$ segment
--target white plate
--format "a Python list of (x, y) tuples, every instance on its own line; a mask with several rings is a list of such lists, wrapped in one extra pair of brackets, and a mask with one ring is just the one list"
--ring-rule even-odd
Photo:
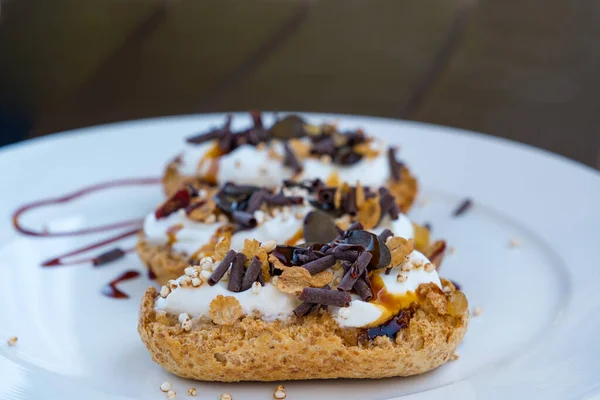
[[(343, 128), (361, 126), (371, 133), (401, 145), (401, 158), (407, 161), (422, 182), (421, 204), (411, 214), (417, 222), (432, 222), (434, 236), (446, 238), (456, 251), (445, 259), (442, 274), (461, 283), (473, 308), (482, 306), (483, 314), (474, 318), (460, 351), (460, 359), (427, 374), (413, 378), (372, 381), (311, 381), (286, 383), (288, 397), (295, 400), (323, 398), (384, 399), (405, 396), (410, 399), (449, 398), (473, 399), (590, 398), (600, 393), (600, 267), (597, 262), (600, 239), (600, 175), (595, 171), (557, 156), (519, 144), (457, 130), (428, 125), (356, 116), (308, 115), (312, 121), (339, 119)], [(39, 199), (61, 195), (94, 183), (126, 177), (160, 176), (164, 163), (181, 149), (181, 138), (223, 121), (223, 114), (155, 119), (102, 126), (61, 134), (8, 147), (0, 151), (0, 208), (3, 222), (0, 227), (0, 399), (92, 399), (165, 399), (157, 387), (165, 380), (172, 381), (179, 398), (187, 398), (187, 388), (196, 386), (199, 399), (215, 399), (226, 390), (237, 400), (269, 399), (276, 384), (216, 384), (192, 382), (173, 377), (152, 362), (136, 332), (138, 298), (151, 282), (144, 277), (119, 286), (132, 297), (127, 300), (113, 300), (98, 293), (104, 284), (126, 269), (143, 269), (135, 254), (98, 269), (87, 265), (56, 268), (40, 268), (42, 261), (110, 235), (106, 233), (78, 237), (34, 238), (15, 233), (11, 225), (11, 213), (21, 204)], [(62, 205), (32, 211), (22, 218), (27, 227), (47, 226), (52, 230), (76, 229), (128, 218), (142, 217), (162, 199), (158, 185), (115, 189), (99, 193)], [(466, 197), (472, 197), (476, 206), (459, 218), (450, 217), (452, 210)], [(9, 348), (4, 340), (13, 335), (20, 337), (17, 345)], [(249, 119), (241, 113), (234, 122), (244, 125)], [(510, 247), (511, 240), (519, 241), (517, 247)]]

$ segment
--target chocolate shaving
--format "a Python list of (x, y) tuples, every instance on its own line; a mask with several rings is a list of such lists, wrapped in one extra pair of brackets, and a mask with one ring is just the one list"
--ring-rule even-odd
[(336, 190), (338, 190), (335, 188), (322, 188), (317, 191), (316, 197), (318, 202), (323, 203), (329, 203), (333, 204), (334, 199)]
[(336, 291), (324, 288), (323, 289), (306, 287), (299, 296), (299, 300), (310, 303), (340, 307), (344, 307), (348, 306), (351, 300), (350, 294), (345, 292)]
[(351, 231), (363, 230), (364, 228), (362, 224), (358, 221), (355, 221), (350, 225), (346, 231), (348, 232)]
[(100, 266), (117, 260), (124, 257), (126, 254), (126, 252), (120, 248), (115, 248), (111, 250), (103, 253), (99, 255), (92, 259), (93, 266)]
[(413, 316), (415, 311), (413, 307), (399, 311), (399, 314), (386, 323), (380, 326), (367, 329), (367, 335), (368, 339), (372, 340), (379, 336), (386, 336), (394, 339), (399, 331), (408, 327), (411, 320)]
[(393, 195), (391, 195), (391, 194), (387, 188), (381, 187), (379, 190), (380, 198), (379, 202), (382, 216), (388, 213), (391, 209), (394, 204), (395, 206), (395, 199)]
[(304, 201), (303, 197), (299, 196), (286, 196), (282, 193), (277, 193), (279, 194), (265, 196), (265, 202), (271, 205), (280, 206), (284, 206), (301, 205)]
[(335, 264), (336, 260), (335, 256), (331, 255), (328, 255), (322, 258), (319, 258), (306, 264), (302, 265), (302, 267), (308, 270), (311, 275), (313, 275), (323, 271), (329, 268)]
[(369, 285), (362, 276), (360, 279), (358, 279), (354, 285), (354, 288), (363, 301), (370, 301), (373, 297), (373, 293)]
[(341, 250), (347, 251), (348, 250), (356, 250), (360, 252), (364, 251), (366, 249), (365, 248), (362, 244), (358, 243), (335, 243), (335, 247)]
[(271, 135), (275, 138), (282, 140), (287, 140), (302, 137), (306, 135), (304, 128), (305, 123), (303, 119), (296, 115), (289, 115), (281, 119), (275, 118), (276, 119), (275, 123), (271, 126), (270, 131)]
[(298, 317), (307, 315), (316, 310), (319, 306), (318, 304), (317, 304), (305, 302), (297, 306), (293, 311), (293, 313)]
[(247, 290), (251, 288), (253, 283), (257, 280), (262, 271), (262, 264), (260, 260), (255, 256), (252, 260), (246, 271), (242, 281), (241, 290), (242, 292)]
[(386, 242), (388, 238), (393, 236), (393, 234), (391, 230), (386, 228), (386, 229), (383, 230), (378, 236), (381, 242), (386, 243)]
[(427, 222), (426, 221), (423, 225), (423, 227), (427, 229), (430, 233), (432, 231), (432, 227), (431, 223)]
[(209, 285), (212, 286), (219, 282), (231, 265), (237, 253), (233, 250), (229, 250), (229, 251), (214, 271), (211, 275), (208, 280)]
[(231, 270), (228, 285), (228, 290), (234, 292), (240, 292), (244, 273), (244, 265), (246, 260), (246, 256), (242, 253), (237, 253), (231, 265)]
[(289, 146), (287, 142), (283, 144), (284, 150), (284, 160), (283, 164), (286, 166), (290, 167), (295, 173), (299, 173), (302, 172), (303, 168), (293, 151), (292, 151)]
[(225, 194), (229, 196), (250, 195), (255, 192), (262, 189), (260, 187), (252, 185), (237, 185), (228, 181), (221, 189), (220, 191)]
[(433, 263), (438, 270), (444, 258), (446, 249), (446, 242), (442, 240), (439, 240), (430, 245), (425, 254), (432, 264)]
[(451, 280), (449, 281), (454, 285), (456, 290), (461, 290), (461, 285), (455, 281)]
[(336, 257), (338, 260), (354, 262), (359, 256), (360, 252), (355, 250), (343, 250), (345, 249), (338, 247), (334, 247), (336, 248), (329, 249), (326, 254), (330, 254)]
[(345, 212), (353, 216), (357, 214), (358, 210), (356, 203), (356, 190), (355, 188), (351, 188), (351, 190), (343, 197), (342, 201)]
[(318, 243), (327, 243), (334, 240), (339, 234), (339, 232), (332, 217), (321, 211), (310, 211), (305, 217), (303, 227), (305, 241), (309, 243), (311, 242)]
[(390, 171), (391, 176), (393, 181), (397, 182), (401, 180), (401, 172), (403, 167), (403, 163), (397, 161), (395, 155), (397, 148), (391, 146), (388, 150), (388, 160)]
[(261, 190), (254, 192), (250, 197), (247, 203), (246, 209), (245, 211), (250, 214), (254, 214), (255, 211), (259, 210), (261, 206), (264, 201), (267, 194), (265, 190)]
[(262, 115), (261, 111), (255, 110), (251, 110), (250, 113), (255, 128), (262, 128), (263, 126), (262, 119)]
[(333, 156), (335, 153), (335, 143), (333, 137), (329, 136), (321, 137), (318, 141), (314, 142), (311, 149), (311, 154), (322, 155), (328, 155)]
[(397, 220), (399, 218), (400, 210), (394, 198), (394, 200), (390, 206), (388, 213), (389, 214), (391, 219), (393, 220)]
[(211, 140), (217, 139), (229, 132), (230, 134), (230, 127), (232, 119), (232, 115), (227, 115), (225, 125), (221, 128), (213, 129), (208, 132), (195, 135), (186, 139), (186, 142), (192, 144), (201, 144)]
[(242, 227), (247, 228), (253, 228), (257, 226), (257, 221), (254, 217), (253, 213), (249, 213), (244, 211), (234, 211), (232, 214), (232, 218), (235, 223)]
[(359, 277), (366, 271), (368, 265), (372, 258), (372, 254), (368, 252), (362, 252), (356, 261), (343, 277), (338, 286), (338, 290), (345, 291), (350, 291), (354, 286)]
[(471, 199), (467, 198), (457, 207), (453, 213), (453, 217), (458, 217), (466, 212), (472, 207), (473, 203)]

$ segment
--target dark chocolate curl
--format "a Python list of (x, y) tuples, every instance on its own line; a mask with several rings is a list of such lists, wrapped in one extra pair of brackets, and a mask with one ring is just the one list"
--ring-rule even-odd
[(327, 250), (327, 254), (331, 254), (335, 256), (337, 260), (338, 259), (344, 261), (349, 261), (354, 262), (359, 256), (359, 252), (355, 250), (345, 250), (341, 248), (337, 247)]
[(298, 306), (293, 310), (293, 312), (297, 317), (308, 315), (313, 311), (319, 306), (317, 304), (304, 302)]
[(394, 339), (399, 331), (408, 327), (411, 320), (414, 314), (415, 310), (411, 307), (411, 308), (401, 310), (398, 315), (394, 317), (389, 321), (384, 324), (377, 327), (369, 328), (367, 331), (368, 338), (371, 340), (375, 339), (378, 336), (387, 336)]
[(253, 214), (247, 212), (241, 211), (234, 211), (232, 215), (232, 218), (235, 223), (244, 227), (252, 228), (256, 227), (257, 223), (256, 219), (255, 219)]
[(378, 236), (381, 242), (386, 243), (387, 239), (392, 236), (393, 236), (393, 234), (391, 230), (386, 228), (386, 229), (383, 230)]
[(471, 200), (467, 198), (461, 203), (453, 213), (453, 217), (457, 217), (463, 214), (467, 211), (472, 207), (472, 202)]
[(397, 182), (401, 180), (401, 172), (403, 165), (401, 162), (397, 161), (395, 156), (396, 148), (391, 146), (388, 150), (388, 161), (390, 170), (390, 174), (393, 180)]
[(233, 250), (229, 250), (229, 251), (214, 271), (211, 275), (208, 280), (209, 285), (212, 286), (219, 282), (231, 265), (237, 253)]
[(92, 259), (93, 266), (100, 266), (117, 260), (125, 256), (126, 252), (120, 248), (115, 248), (111, 250), (103, 253)]
[(253, 122), (255, 128), (262, 128), (263, 126), (262, 119), (262, 115), (261, 111), (257, 110), (251, 110), (250, 112)]
[(242, 253), (237, 253), (232, 263), (230, 275), (228, 285), (228, 290), (234, 292), (240, 292), (244, 273), (244, 265), (246, 260), (246, 256)]
[(306, 269), (311, 273), (309, 274), (313, 275), (319, 273), (334, 265), (336, 261), (335, 255), (328, 255), (317, 259), (301, 266)]
[(260, 209), (261, 206), (264, 201), (267, 194), (264, 190), (261, 190), (254, 192), (250, 197), (248, 201), (247, 206), (245, 211), (250, 214), (252, 214), (256, 211)]
[(351, 215), (355, 215), (358, 211), (358, 209), (356, 203), (356, 192), (355, 188), (351, 188), (351, 190), (347, 193), (345, 195), (342, 200), (342, 209), (347, 213)]
[(287, 143), (284, 143), (284, 165), (290, 167), (295, 173), (299, 173), (303, 170), (302, 165), (301, 165), (293, 151), (292, 151)]
[(351, 296), (347, 293), (323, 288), (324, 289), (305, 287), (298, 299), (305, 302), (331, 306), (342, 307), (348, 306), (351, 300)]
[(361, 277), (362, 278), (358, 279), (354, 285), (354, 288), (363, 301), (367, 301), (367, 302), (371, 300), (373, 296), (373, 294), (367, 282)]
[(343, 277), (338, 286), (338, 290), (345, 291), (350, 291), (354, 286), (358, 279), (366, 270), (369, 263), (372, 257), (371, 253), (367, 252), (362, 252), (356, 261), (350, 269)]
[(230, 128), (232, 119), (232, 115), (227, 115), (225, 124), (224, 124), (223, 128), (217, 128), (205, 133), (198, 134), (194, 136), (187, 138), (185, 142), (192, 144), (201, 144), (211, 140), (217, 139), (221, 137), (221, 136), (230, 132)]
[(362, 224), (358, 221), (354, 221), (348, 228), (347, 231), (363, 230), (364, 228)]
[(300, 205), (303, 204), (304, 200), (301, 196), (286, 196), (281, 193), (274, 195), (269, 195), (265, 196), (265, 200), (269, 205), (282, 206)]
[(215, 129), (209, 132), (198, 134), (194, 136), (186, 138), (186, 142), (192, 144), (200, 144), (213, 140), (218, 139), (221, 135), (223, 131), (220, 129)]
[(395, 199), (390, 193), (387, 189), (383, 187), (379, 189), (380, 197), (380, 202), (379, 200), (380, 205), (381, 213), (382, 216), (389, 213), (392, 207), (395, 203)]
[(397, 220), (399, 217), (400, 211), (394, 197), (394, 200), (391, 205), (388, 211), (388, 213), (390, 216), (392, 220)]
[(247, 290), (251, 288), (253, 283), (257, 280), (262, 271), (262, 264), (260, 260), (255, 256), (252, 260), (244, 275), (241, 287), (242, 292)]

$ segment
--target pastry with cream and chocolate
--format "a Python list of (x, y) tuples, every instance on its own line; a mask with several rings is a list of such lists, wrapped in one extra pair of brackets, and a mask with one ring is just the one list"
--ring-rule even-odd
[(263, 125), (261, 113), (251, 113), (253, 120), (252, 127), (233, 132), (230, 116), (224, 126), (187, 138), (184, 151), (168, 165), (163, 178), (165, 191), (169, 197), (187, 184), (202, 188), (221, 185), (227, 182), (243, 185), (252, 185), (275, 187), (285, 180), (323, 179), (329, 186), (336, 186), (344, 182), (361, 182), (364, 186), (379, 187), (385, 186), (394, 196), (401, 211), (406, 212), (414, 202), (418, 189), (417, 181), (405, 164), (396, 159), (396, 149), (366, 134), (362, 130), (340, 131), (334, 124), (310, 125), (298, 116), (292, 115), (277, 120), (268, 128)]
[[(385, 231), (377, 235), (364, 229), (357, 221), (329, 241), (298, 245), (266, 245), (254, 239), (246, 239), (240, 251), (232, 249), (228, 237), (218, 243), (212, 257), (186, 269), (184, 275), (157, 290), (153, 286), (147, 290), (142, 300), (138, 331), (153, 360), (170, 372), (182, 377), (207, 381), (269, 381), (344, 378), (380, 378), (420, 374), (440, 366), (451, 359), (466, 332), (469, 319), (467, 298), (451, 282), (440, 278), (435, 267), (425, 255), (414, 249), (414, 242)], [(321, 229), (337, 229), (331, 220), (331, 226)]]
[[(219, 188), (196, 189), (190, 186), (185, 187), (176, 192), (153, 213), (147, 216), (137, 247), (140, 258), (156, 278), (159, 283), (163, 284), (182, 275), (185, 268), (192, 264), (198, 264), (202, 258), (212, 256), (216, 245), (221, 238), (228, 237), (234, 250), (241, 250), (246, 239), (255, 239), (262, 243), (285, 244), (294, 245), (303, 242), (326, 242), (337, 236), (339, 230), (347, 229), (352, 223), (359, 222), (368, 230), (377, 234), (401, 236), (406, 239), (416, 239), (416, 248), (435, 258), (434, 262), (439, 263), (445, 246), (443, 242), (429, 243), (428, 231), (424, 228), (413, 224), (399, 209), (387, 187), (374, 188), (366, 187), (357, 182), (354, 187), (342, 182), (338, 187), (327, 186), (319, 180), (297, 182), (287, 181), (278, 189), (228, 183)], [(328, 222), (335, 218), (335, 226)]]

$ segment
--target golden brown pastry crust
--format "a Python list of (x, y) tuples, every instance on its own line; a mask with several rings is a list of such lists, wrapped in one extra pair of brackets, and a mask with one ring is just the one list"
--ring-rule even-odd
[(437, 313), (441, 305), (430, 303), (428, 297), (423, 304), (418, 305), (408, 327), (400, 331), (395, 340), (383, 336), (363, 345), (357, 344), (361, 328), (340, 328), (327, 311), (305, 317), (293, 317), (286, 321), (267, 322), (252, 316), (246, 316), (233, 325), (216, 325), (209, 321), (194, 320), (192, 331), (185, 332), (175, 317), (155, 312), (156, 289), (151, 287), (145, 293), (141, 306), (138, 329), (142, 340), (150, 352), (153, 360), (170, 372), (182, 377), (200, 380), (229, 382), (240, 381), (267, 381), (346, 378), (380, 378), (420, 374), (435, 368), (450, 360), (466, 331), (469, 318), (468, 310), (458, 316)]
[[(418, 193), (418, 182), (407, 167), (403, 167), (401, 173), (401, 180), (397, 182), (389, 180), (387, 185), (392, 195), (394, 195), (400, 210), (404, 213), (408, 212), (415, 200)], [(175, 160), (168, 164), (162, 180), (165, 193), (170, 196), (183, 186), (189, 184), (199, 187), (207, 185), (196, 177), (184, 176), (179, 173), (177, 161)]]
[(155, 276), (156, 281), (162, 285), (166, 285), (169, 280), (176, 279), (183, 275), (184, 269), (190, 265), (187, 257), (181, 254), (175, 252), (166, 244), (161, 245), (151, 244), (145, 241), (143, 235), (141, 235), (136, 247), (137, 253), (142, 262)]

